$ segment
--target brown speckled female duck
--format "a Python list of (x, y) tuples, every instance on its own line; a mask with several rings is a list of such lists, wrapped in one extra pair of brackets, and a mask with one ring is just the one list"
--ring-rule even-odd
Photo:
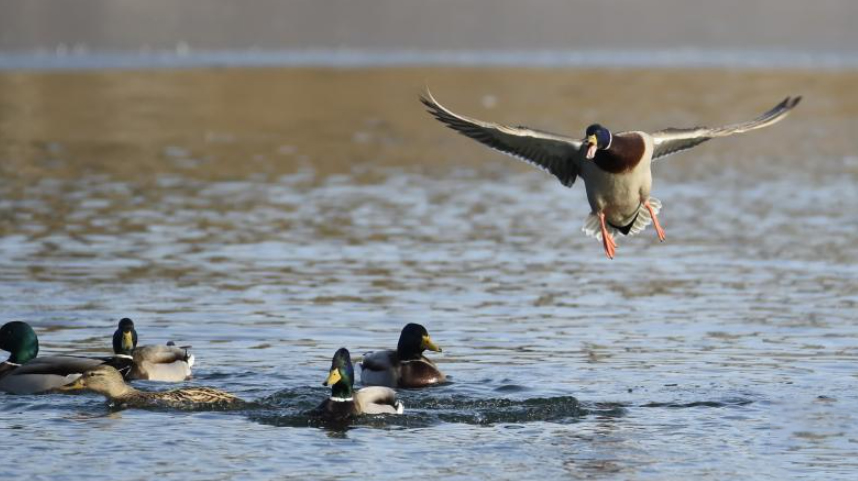
[(111, 366), (102, 365), (87, 371), (73, 383), (57, 389), (62, 392), (85, 390), (93, 391), (104, 396), (111, 402), (119, 406), (130, 407), (159, 407), (182, 408), (218, 407), (235, 407), (245, 404), (241, 399), (229, 393), (208, 387), (190, 387), (158, 392), (142, 391), (135, 389), (125, 382), (121, 373)]

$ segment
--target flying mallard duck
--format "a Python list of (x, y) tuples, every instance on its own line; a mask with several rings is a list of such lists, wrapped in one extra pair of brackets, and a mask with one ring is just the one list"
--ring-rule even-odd
[(314, 410), (314, 414), (330, 420), (344, 420), (356, 415), (367, 414), (403, 414), (404, 406), (397, 400), (395, 391), (386, 387), (366, 387), (357, 391), (353, 390), (354, 376), (354, 371), (349, 352), (346, 348), (340, 348), (334, 355), (328, 377), (323, 384), (332, 388), (331, 396)]
[(128, 368), (127, 379), (132, 379), (171, 382), (181, 382), (191, 377), (191, 368), (194, 363), (194, 356), (190, 354), (187, 347), (177, 347), (171, 344), (165, 345), (153, 345), (137, 346), (138, 336), (132, 320), (128, 318), (122, 318), (119, 323), (117, 329), (113, 335), (113, 350), (117, 358), (123, 361)]
[(33, 394), (46, 392), (69, 383), (80, 377), (83, 372), (104, 363), (106, 359), (102, 359), (68, 356), (54, 356), (38, 358), (39, 345), (36, 333), (27, 323), (20, 321), (13, 321), (5, 324), (0, 329), (0, 349), (10, 352), (9, 358), (0, 365), (0, 391), (13, 394)]
[(233, 407), (241, 405), (245, 402), (230, 393), (207, 387), (191, 387), (159, 392), (150, 392), (137, 390), (126, 383), (121, 373), (113, 367), (108, 365), (101, 365), (87, 371), (74, 382), (56, 389), (61, 392), (84, 390), (89, 390), (104, 396), (112, 403), (118, 406), (133, 407), (160, 407), (183, 408), (218, 407)]
[(360, 365), (361, 369), (361, 382), (366, 385), (378, 385), (392, 387), (423, 387), (444, 382), (446, 377), (433, 362), (422, 354), (426, 350), (442, 353), (442, 349), (433, 342), (426, 329), (421, 324), (409, 323), (402, 329), (398, 344), (397, 349), (366, 353)]
[(434, 117), (449, 127), (496, 150), (528, 162), (556, 176), (564, 186), (571, 187), (579, 175), (584, 182), (588, 200), (592, 210), (582, 229), (586, 234), (602, 242), (607, 256), (612, 259), (616, 250), (615, 236), (619, 233), (630, 236), (639, 233), (652, 222), (660, 240), (664, 241), (665, 235), (657, 216), (662, 203), (650, 195), (652, 182), (650, 161), (688, 149), (713, 138), (728, 136), (769, 126), (783, 119), (800, 101), (802, 97), (788, 97), (772, 109), (751, 121), (714, 128), (700, 127), (683, 129), (671, 128), (652, 133), (633, 131), (613, 133), (602, 125), (594, 124), (587, 128), (584, 140), (521, 127), (512, 127), (479, 120), (456, 114), (439, 104), (428, 91), (420, 99)]

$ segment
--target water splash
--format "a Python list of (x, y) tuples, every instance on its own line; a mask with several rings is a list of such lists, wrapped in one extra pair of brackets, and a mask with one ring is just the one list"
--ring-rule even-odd
[[(448, 394), (436, 394), (421, 390), (401, 390), (399, 396), (405, 407), (405, 414), (400, 416), (361, 416), (353, 420), (349, 425), (371, 427), (425, 427), (443, 423), (456, 423), (476, 425), (541, 422), (564, 423), (576, 422), (580, 417), (594, 414), (604, 416), (623, 416), (624, 410), (620, 405), (600, 405), (585, 407), (573, 396), (538, 397), (525, 399), (472, 397)], [(259, 405), (269, 407), (248, 415), (253, 420), (268, 425), (297, 427), (306, 426), (339, 426), (314, 417), (308, 413), (323, 400), (327, 393), (316, 388), (298, 388), (280, 391), (259, 401)]]

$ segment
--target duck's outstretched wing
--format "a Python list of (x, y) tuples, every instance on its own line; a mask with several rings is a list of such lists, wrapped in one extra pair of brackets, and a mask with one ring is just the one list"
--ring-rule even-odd
[(653, 160), (694, 147), (708, 140), (718, 137), (724, 137), (765, 127), (778, 122), (787, 116), (792, 109), (800, 102), (801, 96), (796, 97), (788, 97), (769, 111), (750, 121), (715, 128), (699, 127), (685, 129), (671, 128), (652, 133), (654, 143)]
[(446, 108), (436, 101), (428, 90), (419, 98), (434, 117), (448, 127), (466, 136), (476, 140), (496, 150), (534, 165), (556, 176), (562, 184), (568, 187), (572, 186), (578, 174), (575, 158), (581, 148), (582, 141), (564, 136), (522, 127), (512, 127), (479, 120), (456, 114)]

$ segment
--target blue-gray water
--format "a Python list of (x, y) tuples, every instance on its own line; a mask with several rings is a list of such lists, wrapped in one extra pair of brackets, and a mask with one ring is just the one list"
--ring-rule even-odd
[[(237, 69), (176, 72), (1, 73), (0, 82), (0, 276), (3, 321), (24, 319), (38, 328), (43, 352), (105, 353), (119, 317), (135, 318), (143, 342), (192, 344), (198, 361), (192, 383), (222, 388), (259, 403), (245, 410), (225, 412), (112, 411), (97, 396), (0, 396), (1, 477), (41, 479), (400, 479), (406, 475), (447, 479), (854, 479), (858, 466), (857, 234), (858, 114), (854, 73), (661, 70), (367, 69)], [(422, 111), (415, 97), (427, 81), (441, 101), (474, 116), (574, 133), (595, 119), (619, 129), (711, 124), (751, 118), (789, 94), (805, 94), (805, 100), (787, 120), (767, 130), (709, 143), (656, 164), (654, 194), (665, 204), (661, 217), (669, 239), (660, 245), (652, 231), (620, 241), (616, 260), (605, 260), (600, 245), (579, 232), (588, 209), (580, 184), (568, 191), (555, 180), (446, 131)], [(433, 356), (453, 382), (439, 388), (401, 391), (407, 412), (402, 418), (363, 419), (347, 430), (316, 425), (301, 413), (327, 396), (322, 384), (334, 350), (346, 345), (355, 353), (394, 346), (405, 322), (424, 323), (445, 352)], [(164, 384), (140, 383), (142, 389), (165, 389)]]

